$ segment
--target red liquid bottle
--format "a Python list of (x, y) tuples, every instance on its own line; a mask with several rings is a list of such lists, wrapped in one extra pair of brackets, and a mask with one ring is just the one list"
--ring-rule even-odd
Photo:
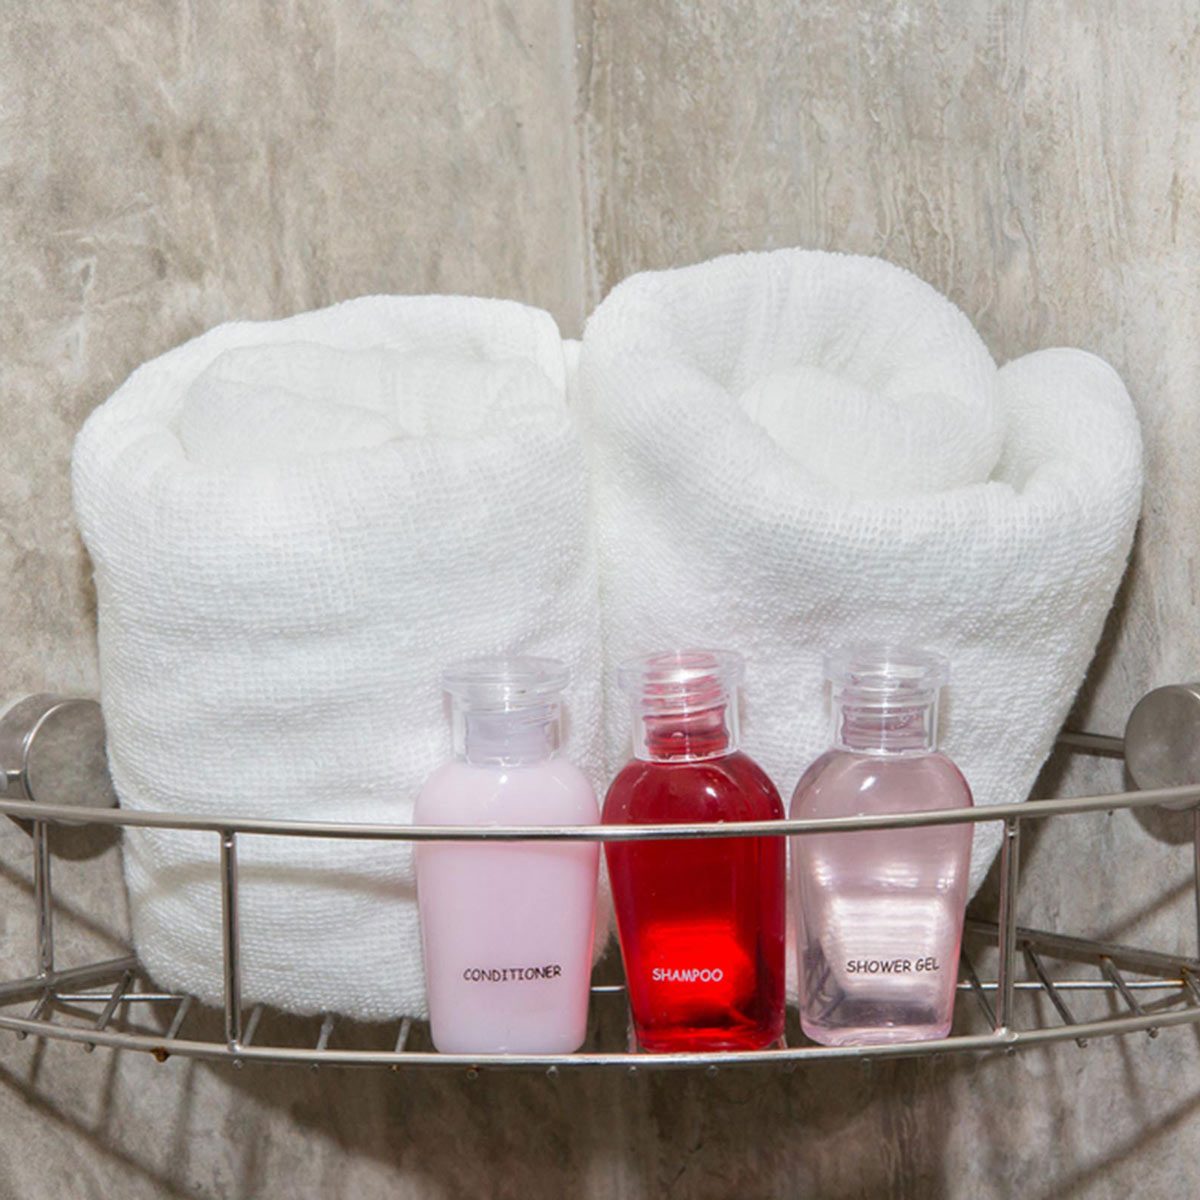
[[(634, 1029), (641, 1049), (652, 1051), (754, 1050), (776, 1043), (783, 1034), (786, 850), (780, 836), (605, 843)], [(605, 824), (719, 823), (783, 818), (785, 812), (777, 790), (759, 766), (737, 749), (737, 688), (744, 668), (740, 656), (730, 652), (688, 651), (652, 655), (623, 665), (618, 679), (633, 701), (634, 759), (613, 779), (603, 808)]]

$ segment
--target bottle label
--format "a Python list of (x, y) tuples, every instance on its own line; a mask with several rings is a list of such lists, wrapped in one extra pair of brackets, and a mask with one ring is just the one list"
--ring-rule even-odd
[(905, 958), (889, 959), (853, 959), (846, 962), (846, 974), (906, 974), (936, 972), (941, 970), (941, 964), (935, 955), (914, 959)]
[(553, 979), (559, 978), (562, 974), (562, 966), (558, 964), (549, 964), (543, 966), (496, 968), (468, 968), (463, 971), (462, 977), (466, 982), (495, 983), (520, 982)]
[(652, 971), (652, 980), (656, 983), (720, 983), (724, 978), (724, 971), (721, 967), (707, 968), (690, 967), (686, 968), (673, 968), (655, 967)]

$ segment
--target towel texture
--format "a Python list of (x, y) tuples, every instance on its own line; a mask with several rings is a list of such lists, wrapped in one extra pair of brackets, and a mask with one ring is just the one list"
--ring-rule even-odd
[[(1140, 436), (1129, 396), (1112, 368), (1088, 353), (1062, 349), (1033, 353), (998, 370), (971, 324), (949, 301), (907, 272), (875, 259), (815, 252), (783, 251), (724, 257), (695, 267), (634, 276), (617, 287), (590, 318), (583, 341), (580, 384), (592, 464), (607, 666), (639, 651), (683, 645), (729, 646), (747, 655), (743, 743), (788, 796), (806, 764), (829, 744), (829, 719), (820, 661), (824, 649), (868, 636), (925, 644), (950, 656), (953, 678), (943, 709), (944, 747), (962, 767), (980, 805), (1024, 800), (1082, 679), (1125, 564), (1140, 504)], [(627, 706), (611, 691), (607, 740), (610, 765), (627, 755)], [(1000, 841), (997, 825), (977, 827), (971, 884), (977, 888)]]
[[(570, 664), (569, 753), (598, 782), (600, 734), (598, 620), (580, 438), (567, 404), (563, 344), (549, 315), (515, 303), (446, 297), (363, 299), (279, 322), (224, 325), (144, 366), (90, 418), (77, 440), (73, 476), (78, 519), (95, 567), (103, 701), (114, 781), (124, 807), (246, 816), (407, 824), (422, 779), (450, 750), (438, 675), (447, 662), (472, 654), (550, 654)], [(332, 1010), (371, 1020), (426, 1011), (409, 844), (244, 837), (239, 840), (244, 999), (302, 1012)], [(221, 948), (216, 836), (142, 830), (126, 833), (125, 866), (138, 953), (158, 982), (219, 1003)]]

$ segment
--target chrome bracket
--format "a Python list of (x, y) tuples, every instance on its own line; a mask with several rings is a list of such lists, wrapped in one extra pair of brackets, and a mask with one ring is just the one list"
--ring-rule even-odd
[[(0, 799), (62, 803), (89, 808), (114, 808), (118, 800), (107, 768), (104, 721), (97, 700), (41, 693), (22, 697), (0, 712)], [(16, 821), (29, 832), (28, 821)]]
[[(1130, 775), (1139, 789), (1146, 790), (1200, 783), (1200, 682), (1159, 687), (1146, 694), (1131, 711), (1126, 727), (1124, 741), (1124, 757)], [(1195, 807), (1194, 802), (1166, 803), (1167, 808), (1185, 809)]]

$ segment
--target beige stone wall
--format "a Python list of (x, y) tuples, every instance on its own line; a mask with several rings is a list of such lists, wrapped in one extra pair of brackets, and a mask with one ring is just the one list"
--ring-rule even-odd
[[(569, 334), (604, 291), (629, 272), (737, 249), (800, 244), (882, 254), (916, 271), (963, 306), (1000, 360), (1044, 345), (1077, 344), (1110, 358), (1126, 379), (1144, 421), (1149, 485), (1135, 561), (1080, 709), (1082, 723), (1113, 732), (1147, 686), (1200, 675), (1195, 565), (1200, 506), (1200, 4), (1195, 0), (732, 0), (727, 4), (628, 0), (520, 0), (509, 5), (340, 0), (234, 4), (9, 0), (0, 28), (0, 692), (95, 686), (87, 565), (71, 525), (66, 470), (71, 438), (84, 417), (139, 362), (222, 319), (281, 315), (370, 291), (465, 291), (518, 297), (549, 307)], [(1200, 1048), (1187, 1030), (998, 1059), (719, 1076), (487, 1078), (226, 1069), (0, 1041), (0, 1197), (548, 1196), (637, 1197), (1152, 1197), (1200, 1193)], [(1184, 820), (1121, 815), (1077, 822), (1032, 839), (1024, 920), (1180, 948), (1194, 946)], [(112, 848), (99, 858), (60, 862), (66, 954), (84, 935), (119, 942), (125, 918)], [(0, 829), (0, 961), (7, 972), (28, 949), (26, 839)], [(1045, 793), (1115, 788), (1121, 775), (1111, 763), (1063, 760), (1046, 770)]]
[(5, 585), (0, 621), (5, 691), (94, 681), (86, 569), (70, 519), (66, 467), (71, 441), (83, 418), (139, 363), (223, 320), (279, 317), (371, 292), (460, 292), (521, 298), (548, 308), (570, 332), (582, 325), (582, 235), (573, 98), (571, 12), (537, 0), (514, 6), (412, 2), (174, 3), (78, 4), (60, 0), (9, 0), (0, 19), (0, 202), (0, 342), (4, 388), (0, 423), (0, 577)]

